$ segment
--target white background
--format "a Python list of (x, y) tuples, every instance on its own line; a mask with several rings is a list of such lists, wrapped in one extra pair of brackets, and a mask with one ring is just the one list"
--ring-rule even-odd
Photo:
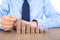
[(51, 2), (54, 7), (56, 11), (60, 12), (60, 0), (51, 0)]

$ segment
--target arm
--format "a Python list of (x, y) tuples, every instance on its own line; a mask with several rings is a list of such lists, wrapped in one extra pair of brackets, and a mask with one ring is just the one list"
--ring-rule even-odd
[(7, 15), (8, 14), (10, 10), (9, 11), (9, 6), (7, 2), (9, 0), (2, 0), (2, 1), (0, 5), (0, 29), (2, 29), (1, 24), (1, 20), (2, 16)]
[(51, 4), (49, 0), (43, 0), (43, 12), (46, 17), (46, 19), (38, 19), (38, 26), (43, 28), (44, 29), (53, 28), (60, 27), (60, 14), (54, 10), (54, 9)]
[(1, 18), (0, 21), (0, 29), (2, 29), (1, 26)]

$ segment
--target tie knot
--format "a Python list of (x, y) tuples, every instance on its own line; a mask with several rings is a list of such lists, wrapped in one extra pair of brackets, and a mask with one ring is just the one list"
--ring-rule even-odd
[(26, 1), (27, 3), (27, 0), (23, 0)]

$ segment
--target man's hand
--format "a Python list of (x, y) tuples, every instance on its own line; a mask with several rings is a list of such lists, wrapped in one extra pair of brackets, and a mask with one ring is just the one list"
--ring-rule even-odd
[(2, 29), (5, 31), (7, 31), (13, 28), (14, 22), (18, 19), (14, 16), (3, 16), (1, 20)]

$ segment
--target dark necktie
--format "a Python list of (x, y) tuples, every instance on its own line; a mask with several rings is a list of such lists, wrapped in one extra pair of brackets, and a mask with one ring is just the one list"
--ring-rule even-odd
[(22, 6), (22, 20), (30, 21), (30, 10), (29, 5), (27, 1), (28, 0), (24, 0), (24, 2)]

